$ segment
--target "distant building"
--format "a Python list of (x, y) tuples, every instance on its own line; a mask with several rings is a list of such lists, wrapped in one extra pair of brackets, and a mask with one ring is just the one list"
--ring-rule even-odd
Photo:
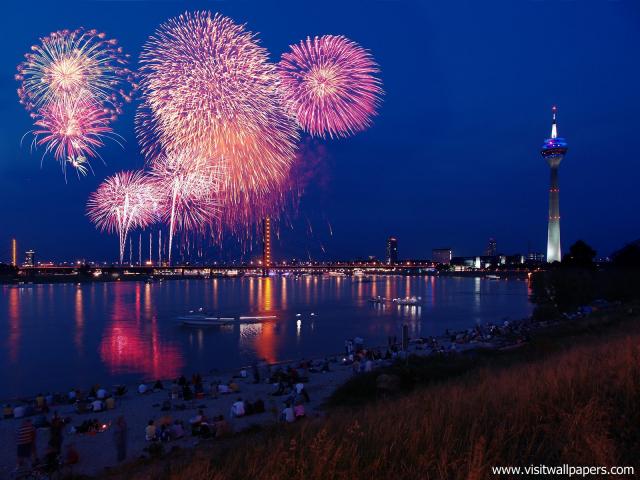
[(394, 264), (398, 262), (398, 240), (394, 237), (389, 237), (387, 241), (386, 254), (387, 264)]
[(35, 254), (34, 250), (29, 250), (25, 252), (25, 257), (24, 266), (29, 267), (34, 267), (35, 265)]
[(545, 260), (545, 254), (540, 252), (529, 252), (527, 256), (527, 260), (535, 262), (544, 262)]
[(445, 264), (447, 265), (451, 263), (452, 255), (452, 248), (438, 248), (432, 250), (432, 261), (438, 264)]
[(493, 257), (497, 255), (497, 243), (495, 239), (494, 238), (490, 238), (487, 246), (485, 252), (485, 256)]

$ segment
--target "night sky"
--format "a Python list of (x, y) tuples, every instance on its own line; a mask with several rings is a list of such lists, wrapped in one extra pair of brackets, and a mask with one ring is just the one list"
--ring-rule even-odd
[[(69, 260), (80, 258), (113, 260), (117, 255), (117, 237), (99, 234), (84, 216), (86, 198), (104, 177), (122, 169), (140, 168), (143, 164), (133, 132), (134, 105), (129, 105), (113, 127), (124, 139), (124, 149), (112, 142), (100, 152), (108, 165), (93, 161), (96, 175), (80, 180), (70, 175), (66, 185), (58, 164), (48, 156), (40, 167), (43, 150), (30, 152), (30, 139), (21, 137), (31, 129), (30, 117), (17, 102), (15, 68), (31, 45), (53, 30), (83, 26), (98, 29), (117, 39), (136, 63), (142, 44), (161, 22), (187, 10), (207, 9), (227, 15), (257, 33), (276, 61), (289, 45), (309, 35), (344, 34), (370, 50), (380, 65), (385, 92), (382, 108), (371, 129), (348, 139), (322, 141), (322, 161), (290, 227), (281, 225), (281, 237), (274, 242), (274, 257), (330, 259), (383, 256), (386, 236), (398, 236), (400, 258), (429, 258), (433, 247), (450, 246), (460, 255), (480, 254), (491, 236), (496, 238), (501, 253), (545, 251), (549, 171), (538, 150), (550, 131), (550, 106), (559, 105), (559, 133), (569, 142), (569, 152), (560, 168), (562, 249), (581, 237), (604, 256), (628, 241), (639, 239), (640, 107), (640, 3), (631, 0), (449, 1), (227, 1), (199, 2), (102, 1), (98, 2), (12, 2), (3, 6), (0, 93), (0, 260), (8, 261), (10, 238), (16, 236), (20, 249), (35, 248), (40, 259)], [(239, 249), (230, 244), (224, 251), (212, 250), (209, 258), (237, 258)]]

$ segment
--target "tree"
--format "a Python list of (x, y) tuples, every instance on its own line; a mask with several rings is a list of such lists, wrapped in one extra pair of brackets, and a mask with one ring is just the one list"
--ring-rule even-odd
[(613, 264), (617, 267), (628, 268), (640, 268), (640, 247), (637, 243), (632, 243), (627, 245), (613, 254), (612, 257)]
[(579, 240), (571, 246), (569, 253), (564, 256), (562, 263), (564, 265), (574, 267), (588, 268), (593, 266), (593, 260), (596, 255), (596, 251), (585, 242), (581, 240)]

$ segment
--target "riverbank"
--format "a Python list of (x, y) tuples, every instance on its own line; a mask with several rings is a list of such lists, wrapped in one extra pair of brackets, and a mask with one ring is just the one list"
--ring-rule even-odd
[[(185, 400), (180, 389), (171, 394), (172, 380), (162, 382), (164, 388), (142, 394), (137, 393), (138, 385), (129, 385), (123, 395), (118, 394), (115, 388), (107, 388), (107, 396), (113, 394), (115, 408), (97, 412), (79, 413), (78, 403), (88, 410), (97, 393), (77, 393), (85, 401), (73, 403), (67, 400), (66, 393), (53, 396), (49, 401), (48, 412), (40, 412), (37, 406), (43, 400), (28, 398), (11, 404), (12, 410), (23, 408), (33, 421), (42, 425), (37, 432), (37, 456), (42, 459), (47, 451), (50, 432), (46, 423), (56, 411), (64, 420), (64, 446), (72, 445), (82, 459), (74, 468), (75, 474), (96, 475), (117, 464), (113, 430), (116, 419), (123, 415), (128, 425), (129, 459), (136, 459), (149, 454), (147, 450), (152, 444), (145, 439), (145, 428), (149, 421), (171, 423), (179, 420), (187, 427), (200, 410), (211, 419), (223, 414), (235, 432), (277, 424), (284, 406), (284, 402), (291, 393), (290, 386), (280, 395), (273, 395), (276, 385), (265, 381), (267, 377), (273, 378), (278, 368), (294, 367), (306, 378), (305, 387), (311, 401), (304, 403), (306, 418), (317, 418), (324, 415), (323, 405), (336, 389), (354, 375), (354, 364), (342, 356), (332, 356), (324, 359), (317, 359), (308, 366), (301, 366), (300, 361), (272, 367), (269, 376), (261, 368), (261, 382), (254, 383), (251, 371), (245, 375), (240, 371), (207, 375), (202, 379), (203, 394), (194, 400)], [(477, 348), (499, 348), (519, 340), (521, 331), (528, 322), (524, 321), (508, 325), (476, 327), (460, 332), (447, 332), (446, 336), (437, 338), (413, 339), (405, 352), (388, 351), (384, 348), (368, 349), (368, 355), (362, 359), (360, 370), (375, 370), (390, 365), (396, 357), (412, 354), (423, 356), (446, 356)], [(14, 418), (0, 420), (0, 443), (9, 446), (0, 452), (0, 475), (8, 476), (15, 465), (15, 432), (23, 420)], [(265, 412), (237, 418), (230, 418), (231, 406), (239, 398), (251, 403), (262, 400)], [(201, 438), (191, 436), (188, 431), (185, 437), (165, 444), (164, 449), (189, 448), (199, 445)], [(236, 383), (238, 391), (231, 394), (212, 394), (211, 385)], [(96, 427), (87, 433), (77, 433), (93, 419)]]
[[(531, 332), (530, 342), (520, 348), (499, 350), (448, 378), (429, 379), (410, 393), (394, 395), (373, 393), (366, 403), (354, 407), (339, 407), (343, 402), (339, 399), (323, 418), (310, 419), (290, 426), (264, 429), (222, 441), (212, 440), (195, 449), (175, 450), (158, 460), (133, 462), (103, 476), (107, 479), (172, 479), (210, 480), (240, 478), (278, 479), (287, 478), (321, 479), (332, 478), (389, 478), (480, 479), (491, 477), (491, 467), (500, 466), (558, 465), (637, 466), (640, 444), (637, 426), (640, 419), (640, 408), (637, 399), (640, 394), (640, 322), (637, 307), (627, 305), (595, 312), (587, 317), (542, 325)], [(393, 371), (384, 370), (374, 374), (362, 376), (347, 382), (345, 389), (368, 383)]]

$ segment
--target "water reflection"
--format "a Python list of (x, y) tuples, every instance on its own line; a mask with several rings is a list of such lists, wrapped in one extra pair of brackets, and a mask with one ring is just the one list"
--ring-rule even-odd
[[(160, 337), (156, 317), (142, 319), (140, 315), (141, 310), (140, 297), (140, 284), (135, 284), (134, 299), (134, 321), (130, 320), (131, 312), (130, 307), (125, 299), (131, 285), (116, 283), (114, 287), (114, 295), (109, 324), (102, 336), (102, 341), (100, 345), (100, 357), (111, 374), (136, 373), (143, 375), (146, 379), (165, 378), (172, 378), (178, 376), (183, 367), (183, 358), (178, 348), (170, 343), (163, 342)], [(147, 333), (144, 325), (149, 322), (150, 329)]]
[(20, 290), (17, 288), (8, 288), (9, 292), (8, 311), (8, 318), (9, 322), (8, 326), (9, 330), (8, 341), (8, 357), (10, 363), (13, 364), (17, 363), (20, 340), (20, 335), (19, 298)]
[[(467, 278), (406, 277), (377, 275), (364, 278), (301, 275), (286, 277), (254, 277), (170, 281), (151, 284), (124, 282), (84, 285), (49, 285), (30, 288), (4, 288), (0, 290), (0, 338), (5, 348), (0, 349), (0, 364), (11, 366), (0, 370), (0, 397), (24, 394), (19, 378), (29, 378), (34, 388), (55, 390), (61, 386), (128, 381), (134, 376), (148, 379), (174, 377), (183, 372), (208, 371), (213, 365), (223, 370), (245, 365), (257, 358), (264, 358), (271, 362), (302, 358), (315, 358), (340, 350), (345, 338), (362, 336), (368, 345), (384, 344), (388, 335), (401, 335), (402, 324), (408, 324), (412, 336), (440, 335), (446, 328), (458, 329), (472, 327), (474, 320), (495, 321), (505, 317), (520, 318), (530, 312), (526, 282), (512, 282)], [(176, 317), (201, 306), (225, 316), (256, 315), (273, 315), (278, 318), (261, 323), (206, 329), (187, 328), (178, 324)], [(366, 301), (377, 294), (389, 299), (413, 295), (423, 297), (422, 305), (374, 304)], [(46, 373), (55, 366), (58, 374), (54, 377)]]

